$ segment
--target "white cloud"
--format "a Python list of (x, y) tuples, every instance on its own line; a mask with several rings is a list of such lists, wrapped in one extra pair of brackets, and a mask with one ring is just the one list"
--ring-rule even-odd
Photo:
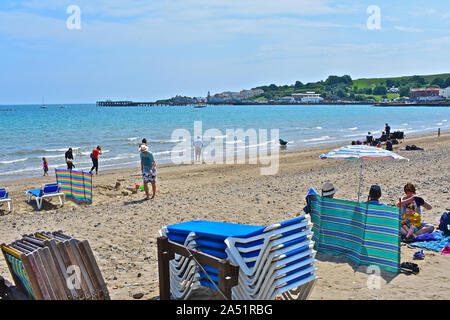
[(423, 32), (423, 30), (421, 29), (416, 28), (412, 27), (395, 26), (394, 28), (399, 31), (405, 32), (416, 33)]

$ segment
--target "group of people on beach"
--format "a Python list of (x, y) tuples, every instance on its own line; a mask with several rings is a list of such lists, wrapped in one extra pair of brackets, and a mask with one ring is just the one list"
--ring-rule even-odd
[[(98, 159), (99, 155), (102, 155), (102, 147), (98, 145), (97, 147), (93, 149), (90, 155), (93, 165), (89, 172), (91, 174), (93, 174), (94, 169), (97, 175), (98, 173)], [(70, 146), (69, 148), (65, 153), (65, 160), (67, 167), (68, 170), (73, 170), (75, 167), (74, 161), (73, 150)], [(48, 176), (48, 172), (49, 166), (46, 156), (42, 158), (43, 162), (43, 166), (44, 176)]]
[[(427, 233), (432, 233), (434, 230), (434, 226), (429, 223), (425, 223), (422, 218), (422, 208), (426, 210), (431, 210), (432, 206), (421, 197), (417, 195), (415, 186), (411, 183), (407, 183), (404, 187), (404, 195), (396, 204), (400, 211), (401, 217), (401, 227), (400, 232), (403, 240), (406, 241)], [(387, 205), (379, 201), (382, 195), (381, 187), (377, 185), (372, 185), (369, 190), (368, 201), (368, 205), (376, 205), (385, 206)], [(325, 197), (334, 198), (334, 196), (338, 190), (332, 183), (327, 182), (322, 185), (322, 196)]]
[(391, 151), (393, 151), (393, 143), (395, 142), (391, 137), (391, 129), (388, 123), (385, 124), (385, 128), (384, 130), (379, 138), (375, 139), (374, 138), (371, 132), (368, 132), (368, 136), (367, 134), (366, 139), (367, 140), (362, 143), (371, 146), (375, 146), (379, 148), (381, 148), (383, 142), (385, 143), (386, 149), (386, 150)]
[[(154, 198), (157, 190), (156, 187), (156, 162), (153, 154), (149, 149), (147, 140), (144, 138), (139, 146), (140, 159), (141, 163), (141, 170), (143, 178), (144, 189), (147, 197), (143, 200), (149, 200)], [(92, 175), (94, 170), (97, 175), (98, 173), (98, 163), (99, 155), (102, 155), (102, 148), (100, 145), (93, 149), (90, 155), (93, 165), (89, 172)], [(199, 135), (193, 144), (195, 152), (195, 163), (200, 163), (202, 151), (204, 144)], [(75, 166), (74, 162), (73, 149), (70, 147), (65, 153), (65, 159), (68, 170), (72, 170)], [(43, 164), (44, 176), (48, 175), (48, 161), (44, 156), (43, 160)], [(152, 195), (151, 198), (148, 186), (149, 182), (152, 186)]]

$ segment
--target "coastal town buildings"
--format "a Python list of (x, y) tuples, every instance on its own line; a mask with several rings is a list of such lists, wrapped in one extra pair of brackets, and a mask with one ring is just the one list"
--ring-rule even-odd
[(447, 100), (450, 100), (450, 86), (444, 89), (442, 89), (439, 91), (439, 95)]
[(227, 103), (234, 102), (245, 101), (249, 99), (254, 96), (260, 95), (264, 93), (264, 90), (260, 89), (254, 89), (250, 90), (243, 90), (239, 92), (234, 92), (228, 91), (220, 93), (218, 93), (212, 96), (210, 96), (209, 101), (211, 103)]
[(442, 89), (427, 88), (429, 89), (411, 89), (410, 92), (410, 98), (411, 100), (420, 101), (436, 101), (444, 99), (440, 96), (440, 90)]

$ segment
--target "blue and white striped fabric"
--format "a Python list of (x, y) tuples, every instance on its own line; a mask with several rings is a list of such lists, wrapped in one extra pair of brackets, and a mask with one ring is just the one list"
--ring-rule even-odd
[(30, 300), (33, 299), (34, 301), (34, 297), (31, 286), (28, 280), (28, 276), (23, 266), (22, 261), (9, 254), (5, 253), (7, 261), (9, 262), (11, 268), (14, 273), (19, 279), (23, 287), (25, 288), (27, 296)]
[(386, 159), (409, 160), (393, 152), (383, 149), (375, 147), (363, 145), (352, 145), (350, 146), (344, 146), (334, 150), (330, 151), (329, 153), (320, 155), (320, 159)]

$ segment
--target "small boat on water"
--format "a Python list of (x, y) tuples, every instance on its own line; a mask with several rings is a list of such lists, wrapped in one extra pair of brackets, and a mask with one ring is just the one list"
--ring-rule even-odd
[(194, 108), (204, 108), (207, 106), (205, 105), (195, 105)]
[(63, 105), (62, 105), (57, 108), (65, 109), (67, 107)]
[(47, 109), (45, 108), (49, 108), (45, 105), (44, 100), (44, 96), (42, 99), (42, 104), (40, 108)]

